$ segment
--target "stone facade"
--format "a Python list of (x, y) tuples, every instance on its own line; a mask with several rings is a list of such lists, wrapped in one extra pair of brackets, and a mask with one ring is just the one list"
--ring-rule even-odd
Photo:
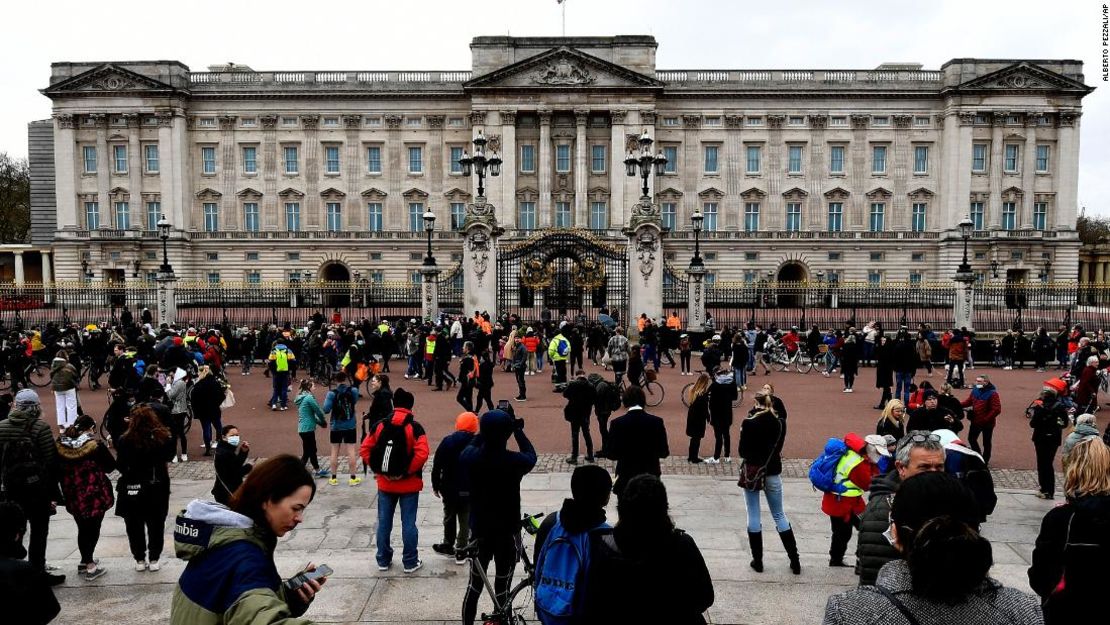
[(830, 279), (852, 281), (949, 280), (961, 258), (957, 222), (974, 211), (973, 268), (986, 275), (993, 259), (1014, 279), (1035, 279), (1045, 259), (1051, 259), (1053, 276), (1077, 276), (1079, 240), (1075, 231), (1081, 100), (1088, 92), (1079, 61), (955, 59), (932, 71), (916, 65), (884, 65), (875, 70), (658, 70), (652, 36), (546, 38), (477, 37), (472, 41), (472, 71), (269, 72), (228, 65), (197, 73), (176, 62), (55, 63), (45, 94), (53, 100), (57, 277), (76, 280), (84, 258), (97, 279), (144, 279), (157, 270), (161, 247), (151, 222), (161, 213), (173, 224), (169, 260), (185, 279), (276, 280), (310, 272), (324, 279), (417, 280), (426, 239), (417, 215), (429, 207), (438, 214), (434, 248), (444, 270), (464, 260), (463, 217), (478, 182), (452, 169), (452, 150), (472, 151), (471, 140), (481, 131), (504, 160), (500, 177), (486, 179), (486, 196), (507, 243), (525, 235), (524, 228), (590, 228), (622, 245), (636, 245), (628, 233), (640, 195), (640, 179), (626, 176), (622, 160), (645, 130), (674, 162), (650, 183), (664, 229), (658, 262), (685, 268), (694, 248), (689, 216), (698, 209), (707, 216), (701, 243), (709, 282), (755, 280), (770, 273), (782, 280)]

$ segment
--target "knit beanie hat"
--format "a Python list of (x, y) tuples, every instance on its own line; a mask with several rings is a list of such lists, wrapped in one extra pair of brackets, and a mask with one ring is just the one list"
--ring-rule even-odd
[(455, 427), (457, 431), (464, 431), (475, 434), (479, 431), (479, 420), (476, 414), (472, 412), (462, 412), (456, 419)]

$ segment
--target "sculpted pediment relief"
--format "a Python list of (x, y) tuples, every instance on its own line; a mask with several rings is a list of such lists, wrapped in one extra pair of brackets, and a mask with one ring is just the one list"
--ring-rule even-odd
[(97, 94), (144, 91), (169, 92), (178, 91), (172, 86), (116, 65), (108, 63), (50, 86), (42, 91), (46, 96), (62, 95)]
[(953, 89), (962, 92), (1011, 92), (1058, 91), (1088, 93), (1094, 89), (1073, 79), (1028, 62), (1021, 62), (960, 84)]
[(566, 46), (562, 46), (478, 77), (464, 84), (465, 89), (495, 89), (504, 88), (525, 89), (610, 88), (641, 88), (662, 89), (663, 83), (651, 77)]

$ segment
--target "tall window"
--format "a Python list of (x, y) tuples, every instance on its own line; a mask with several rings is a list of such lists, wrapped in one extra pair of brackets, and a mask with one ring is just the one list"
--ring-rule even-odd
[(843, 202), (832, 202), (828, 204), (828, 231), (833, 232), (838, 232), (842, 231), (843, 225)]
[(95, 146), (84, 146), (83, 149), (84, 173), (96, 173), (97, 169), (97, 152)]
[(844, 161), (845, 147), (837, 145), (839, 146), (830, 146), (830, 173), (835, 174), (844, 174)]
[(556, 146), (556, 172), (561, 173), (565, 173), (570, 171), (570, 148), (569, 144), (560, 144)]
[(215, 147), (201, 147), (202, 167), (202, 172), (205, 174), (216, 174), (216, 151)]
[(115, 202), (115, 227), (119, 230), (125, 230), (130, 228), (129, 202)]
[(677, 163), (678, 157), (677, 146), (665, 146), (662, 148), (664, 157), (668, 160), (664, 168), (665, 173), (677, 173)]
[(113, 146), (114, 166), (114, 173), (128, 173), (128, 165), (127, 146), (123, 145)]
[(86, 229), (93, 230), (100, 228), (99, 202), (85, 202)]
[(886, 172), (886, 160), (887, 150), (886, 146), (875, 145), (877, 146), (872, 146), (872, 170), (873, 174), (882, 174)]
[(156, 144), (149, 144), (144, 146), (146, 173), (158, 173), (160, 168), (158, 145)]
[(571, 210), (569, 202), (556, 202), (555, 209), (555, 228), (567, 228), (571, 227)]
[(325, 146), (325, 171), (329, 174), (336, 174), (340, 173), (340, 151), (338, 146)]
[(536, 228), (536, 221), (535, 202), (520, 202), (519, 208), (518, 227), (524, 230), (532, 230)]
[(1036, 202), (1033, 206), (1033, 228), (1036, 230), (1045, 230), (1047, 221), (1047, 202)]
[(922, 281), (922, 274), (919, 272), (911, 272), (909, 275), (909, 283), (914, 286), (920, 286)]
[(338, 232), (342, 230), (342, 216), (341, 203), (337, 202), (328, 202), (326, 205), (326, 218), (327, 222), (326, 226), (328, 231), (333, 232)]
[(978, 143), (972, 145), (972, 171), (976, 173), (985, 173), (987, 166), (987, 144)]
[(380, 284), (384, 282), (384, 273), (379, 270), (375, 270), (370, 272), (370, 279), (372, 283)]
[(459, 162), (464, 151), (463, 147), (459, 146), (457, 147), (449, 147), (449, 170), (451, 174), (462, 174), (462, 166)]
[(367, 169), (368, 173), (377, 174), (382, 173), (381, 150), (380, 146), (371, 146), (367, 148)]
[(760, 146), (749, 145), (746, 149), (746, 173), (751, 174), (759, 174), (761, 166), (760, 162), (761, 150)]
[(973, 230), (978, 231), (983, 230), (984, 220), (984, 202), (970, 202), (969, 213), (970, 218), (973, 223)]
[(911, 230), (915, 232), (922, 232), (926, 230), (927, 224), (926, 214), (927, 210), (927, 203), (914, 203), (912, 207), (911, 226)]
[(801, 204), (796, 202), (786, 203), (786, 218), (785, 227), (786, 231), (795, 232), (799, 231), (801, 226)]
[(1036, 163), (1035, 168), (1036, 172), (1041, 173), (1049, 172), (1049, 164), (1050, 146), (1046, 144), (1038, 144), (1036, 147)]
[(520, 173), (535, 173), (535, 146), (531, 144), (522, 144), (520, 147)]
[(292, 232), (299, 231), (301, 225), (300, 204), (296, 202), (290, 202), (285, 204), (286, 230)]
[(462, 230), (466, 215), (465, 203), (459, 202), (453, 202), (450, 206), (451, 229), (457, 231)]
[(256, 271), (252, 271), (247, 273), (247, 283), (251, 285), (257, 285), (261, 284), (261, 276), (260, 272)]
[(603, 230), (608, 228), (608, 211), (606, 202), (592, 202), (590, 212), (590, 228), (594, 230)]
[(676, 204), (672, 202), (661, 203), (661, 219), (663, 228), (671, 230), (675, 230), (677, 225), (676, 210)]
[(882, 273), (877, 270), (870, 270), (868, 273), (868, 279), (867, 279), (869, 287), (880, 287), (882, 280)]
[(714, 145), (704, 146), (704, 173), (718, 173), (718, 157), (719, 147)]
[(703, 230), (707, 232), (715, 232), (717, 229), (718, 203), (714, 202), (703, 203), (702, 211), (703, 215)]
[(869, 228), (871, 232), (879, 232), (884, 230), (885, 220), (885, 203), (871, 203), (870, 209)]
[(260, 230), (259, 211), (258, 203), (252, 202), (243, 203), (244, 217), (244, 227), (247, 232), (257, 232)]
[(257, 148), (252, 146), (251, 147), (242, 147), (243, 170), (245, 174), (257, 174)]
[(604, 173), (607, 169), (606, 146), (604, 145), (591, 145), (591, 171), (594, 173)]
[(1004, 202), (1002, 205), (1002, 211), (1001, 215), (1002, 227), (1005, 230), (1015, 230), (1016, 214), (1016, 202)]
[(218, 203), (203, 203), (204, 227), (205, 232), (215, 232), (219, 230), (218, 224), (219, 218)]
[(1008, 144), (1004, 146), (1004, 172), (1014, 173), (1018, 171), (1019, 146), (1015, 144)]
[(298, 148), (294, 146), (288, 146), (283, 149), (284, 161), (284, 169), (286, 174), (297, 174), (299, 171), (298, 152)]
[(215, 285), (220, 283), (220, 272), (207, 272), (207, 280), (210, 285)]
[(751, 232), (759, 230), (760, 204), (757, 202), (745, 202), (744, 227), (745, 231)]
[(161, 211), (160, 202), (156, 201), (151, 201), (146, 203), (146, 229), (149, 231), (156, 231), (158, 222), (161, 218)]
[(914, 174), (926, 174), (928, 170), (928, 146), (914, 146)]
[(368, 214), (368, 230), (372, 232), (381, 232), (383, 229), (383, 222), (382, 203), (378, 202), (371, 202), (367, 204)]
[(798, 145), (790, 145), (788, 148), (788, 173), (794, 174), (798, 174), (802, 173), (802, 146)]
[(410, 146), (408, 150), (409, 173), (414, 174), (423, 173), (423, 164), (422, 157), (423, 149), (419, 146)]
[(413, 232), (421, 232), (423, 229), (423, 220), (424, 206), (422, 202), (409, 202), (409, 230)]

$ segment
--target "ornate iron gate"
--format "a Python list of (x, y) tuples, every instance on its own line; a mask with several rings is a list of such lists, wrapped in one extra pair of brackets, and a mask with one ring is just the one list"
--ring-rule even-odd
[(526, 321), (536, 321), (548, 317), (554, 319), (583, 314), (589, 319), (595, 319), (603, 307), (622, 322), (627, 322), (629, 302), (627, 249), (625, 245), (602, 240), (586, 232), (575, 230), (553, 230), (498, 249), (498, 311), (518, 315)]

